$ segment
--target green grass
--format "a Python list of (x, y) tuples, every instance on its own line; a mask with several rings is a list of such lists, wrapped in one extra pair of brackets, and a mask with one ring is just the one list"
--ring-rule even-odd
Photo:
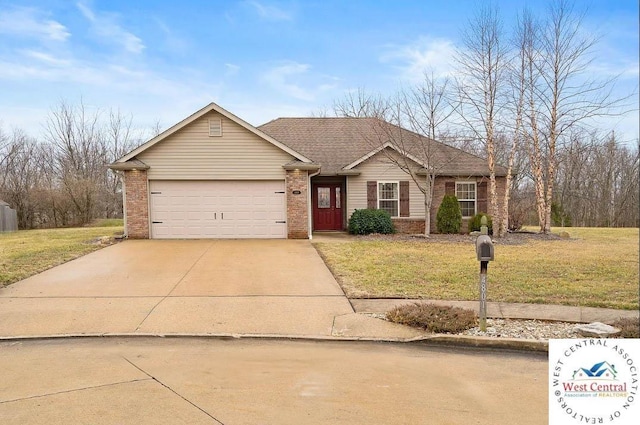
[[(638, 309), (638, 229), (565, 228), (572, 235), (570, 240), (530, 240), (521, 245), (497, 244), (495, 248), (496, 261), (490, 263), (488, 270), (488, 301), (540, 303), (625, 309)], [(423, 241), (356, 241), (349, 243), (319, 243), (315, 245), (349, 297), (389, 297), (458, 300), (474, 300), (478, 298), (478, 284), (479, 264), (475, 258), (475, 249), (472, 243)]]
[(9, 233), (0, 233), (0, 287), (7, 285), (96, 250), (104, 246), (94, 243), (95, 239), (104, 236), (111, 236), (123, 232), (121, 227), (110, 226), (108, 227), (98, 227), (28, 230)]
[(91, 225), (91, 227), (123, 227), (124, 225), (124, 220), (122, 219), (117, 219), (113, 218), (115, 219), (98, 219), (94, 221)]

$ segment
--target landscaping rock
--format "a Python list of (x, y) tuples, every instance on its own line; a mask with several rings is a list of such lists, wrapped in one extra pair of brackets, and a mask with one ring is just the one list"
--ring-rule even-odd
[(594, 322), (589, 324), (579, 325), (576, 326), (576, 331), (581, 335), (587, 337), (607, 338), (620, 332), (620, 329), (614, 327), (600, 322)]

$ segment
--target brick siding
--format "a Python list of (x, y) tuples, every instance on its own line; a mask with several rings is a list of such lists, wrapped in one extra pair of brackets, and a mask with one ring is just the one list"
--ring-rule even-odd
[(146, 170), (132, 170), (125, 172), (126, 208), (126, 233), (129, 238), (138, 239), (149, 239), (148, 183)]
[[(308, 172), (300, 170), (288, 170), (286, 173), (286, 189), (287, 211), (287, 237), (290, 239), (308, 239), (309, 235), (308, 231), (309, 227), (308, 202)], [(300, 194), (293, 194), (293, 191), (300, 191)]]
[(393, 218), (391, 218), (397, 233), (408, 234), (423, 234), (425, 226), (425, 220), (421, 218), (419, 219)]
[[(478, 183), (485, 181), (489, 185), (489, 177), (480, 177), (468, 179), (460, 177), (437, 177), (435, 183), (433, 199), (431, 211), (431, 233), (437, 233), (436, 224), (437, 226), (436, 216), (445, 194), (445, 184), (448, 182), (463, 181), (475, 181)], [(506, 177), (496, 177), (496, 182), (498, 197), (498, 207), (500, 211), (504, 200), (504, 195), (506, 183)], [(468, 233), (468, 219), (463, 219), (461, 229), (461, 233)], [(487, 197), (489, 197), (489, 192), (487, 187)], [(477, 211), (480, 212), (484, 212), (488, 213), (488, 211)], [(489, 203), (489, 199), (487, 199), (487, 203)]]

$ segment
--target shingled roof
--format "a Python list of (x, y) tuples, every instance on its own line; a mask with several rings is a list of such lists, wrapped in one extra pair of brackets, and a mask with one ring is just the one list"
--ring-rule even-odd
[[(436, 141), (431, 141), (425, 137), (375, 118), (323, 117), (325, 118), (278, 118), (257, 128), (263, 132), (322, 166), (321, 175), (333, 175), (345, 171), (345, 167), (363, 158), (380, 148), (385, 143), (395, 144), (402, 139), (403, 149), (418, 159), (424, 159), (427, 154), (423, 152), (424, 145), (429, 147), (429, 163), (438, 169), (438, 174), (456, 176), (475, 176), (490, 175), (486, 160)], [(506, 168), (497, 165), (495, 172), (499, 176), (506, 176)]]

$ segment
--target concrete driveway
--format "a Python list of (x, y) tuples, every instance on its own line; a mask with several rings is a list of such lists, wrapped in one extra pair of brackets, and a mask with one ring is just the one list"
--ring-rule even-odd
[[(82, 334), (162, 334), (259, 334), (325, 336), (336, 335), (349, 336), (349, 329), (361, 327), (362, 316), (355, 315), (341, 289), (309, 241), (281, 240), (210, 240), (176, 241), (132, 240), (114, 245), (54, 268), (0, 290), (0, 337)], [(385, 321), (379, 326), (390, 326)]]

